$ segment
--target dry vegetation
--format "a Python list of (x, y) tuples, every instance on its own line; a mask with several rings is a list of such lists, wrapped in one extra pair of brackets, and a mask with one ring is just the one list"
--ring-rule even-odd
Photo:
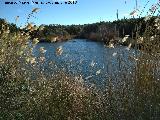
[[(144, 35), (143, 54), (135, 57), (136, 63), (136, 67), (133, 69), (132, 74), (126, 74), (126, 70), (124, 67), (120, 69), (121, 76), (117, 78), (114, 74), (109, 75), (118, 80), (117, 84), (113, 83), (110, 77), (106, 82), (105, 89), (100, 90), (93, 85), (86, 85), (84, 81), (79, 76), (77, 80), (72, 76), (67, 75), (63, 72), (57, 71), (57, 73), (46, 78), (43, 71), (37, 69), (35, 64), (37, 62), (32, 55), (32, 49), (37, 42), (37, 39), (32, 40), (33, 44), (31, 46), (28, 40), (30, 38), (29, 33), (33, 28), (29, 30), (29, 26), (25, 26), (29, 31), (27, 33), (18, 31), (19, 32), (10, 33), (10, 29), (6, 23), (2, 24), (2, 28), (0, 32), (0, 120), (8, 120), (12, 119), (21, 120), (40, 120), (59, 120), (63, 119), (72, 120), (121, 120), (119, 119), (128, 120), (160, 120), (160, 75), (159, 77), (160, 69), (160, 54), (158, 53), (160, 49), (159, 42), (159, 38), (154, 39), (150, 42), (150, 36), (147, 36), (149, 31), (151, 30), (152, 26), (149, 26)], [(36, 73), (36, 80), (32, 80), (32, 75)], [(41, 50), (42, 54), (46, 52), (43, 48)], [(148, 49), (152, 49), (150, 53), (148, 53)], [(28, 69), (24, 66), (30, 66), (30, 69)], [(137, 36), (138, 39), (138, 33)]]

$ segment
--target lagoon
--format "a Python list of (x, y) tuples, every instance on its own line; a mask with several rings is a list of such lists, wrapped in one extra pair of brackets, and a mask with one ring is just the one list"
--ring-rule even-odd
[[(120, 77), (122, 71), (128, 73), (128, 75), (131, 74), (132, 70), (135, 65), (135, 63), (134, 59), (130, 59), (136, 56), (136, 50), (132, 49), (128, 50), (126, 46), (122, 46), (118, 45), (113, 48), (109, 48), (104, 44), (106, 43), (92, 41), (87, 39), (74, 39), (67, 41), (63, 42), (49, 43), (38, 43), (33, 50), (33, 54), (37, 59), (40, 57), (45, 57), (45, 61), (39, 64), (40, 68), (38, 69), (43, 69), (46, 74), (49, 75), (59, 70), (61, 71), (65, 71), (66, 73), (71, 75), (75, 77), (77, 76), (81, 76), (83, 80), (87, 81), (88, 82), (92, 82), (97, 84), (100, 85), (104, 84), (105, 80), (113, 75), (119, 77)], [(61, 55), (57, 55), (56, 53), (56, 49), (61, 46), (63, 51)], [(42, 46), (46, 51), (47, 49), (46, 53), (42, 54), (41, 54), (39, 50)]]

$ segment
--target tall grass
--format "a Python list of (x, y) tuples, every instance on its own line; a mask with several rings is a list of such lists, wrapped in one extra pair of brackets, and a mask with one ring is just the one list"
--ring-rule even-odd
[[(110, 78), (106, 82), (105, 89), (101, 90), (92, 85), (86, 85), (81, 77), (76, 78), (68, 75), (65, 72), (59, 71), (48, 77), (46, 77), (44, 72), (38, 69), (36, 65), (40, 63), (32, 56), (32, 49), (37, 42), (37, 38), (33, 40), (33, 46), (31, 46), (28, 40), (30, 38), (29, 33), (35, 28), (29, 24), (25, 28), (29, 32), (20, 32), (10, 33), (9, 28), (6, 21), (2, 26), (0, 37), (0, 119), (4, 120), (7, 119), (26, 120), (30, 119), (35, 120), (58, 120), (62, 119), (71, 120), (117, 120), (121, 119), (123, 120), (127, 119), (134, 120), (159, 120), (160, 118), (160, 66), (159, 59), (160, 61), (159, 48), (159, 38), (155, 37), (151, 42), (149, 34), (150, 29), (147, 29), (143, 37), (144, 37), (143, 47), (144, 47), (142, 55), (136, 57), (136, 65), (130, 74), (124, 66), (120, 67), (121, 75), (118, 77), (111, 73)], [(36, 80), (33, 81), (32, 74), (36, 74)], [(117, 83), (113, 82), (113, 78), (117, 79)], [(149, 26), (147, 28), (151, 28), (154, 26)], [(25, 67), (27, 66), (31, 67), (28, 69)], [(45, 52), (43, 49), (42, 54)]]

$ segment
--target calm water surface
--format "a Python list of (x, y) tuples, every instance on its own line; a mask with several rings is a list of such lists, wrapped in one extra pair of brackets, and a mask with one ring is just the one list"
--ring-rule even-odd
[[(84, 80), (97, 82), (101, 83), (107, 79), (111, 73), (115, 75), (118, 75), (123, 70), (129, 73), (133, 66), (134, 66), (133, 61), (129, 59), (129, 55), (134, 56), (135, 54), (135, 50), (127, 50), (125, 46), (117, 46), (114, 48), (110, 48), (106, 47), (104, 43), (100, 42), (96, 42), (84, 39), (75, 39), (66, 42), (52, 43), (38, 43), (35, 48), (33, 52), (34, 56), (37, 58), (41, 57), (39, 56), (43, 56), (46, 58), (45, 62), (41, 64), (41, 68), (43, 68), (46, 73), (54, 73), (57, 69), (61, 69), (67, 73), (73, 75), (73, 76), (77, 76), (81, 75)], [(60, 56), (56, 55), (56, 49), (60, 46), (62, 46), (63, 50), (63, 52)], [(41, 54), (39, 50), (40, 47), (44, 47), (47, 51), (44, 55)]]

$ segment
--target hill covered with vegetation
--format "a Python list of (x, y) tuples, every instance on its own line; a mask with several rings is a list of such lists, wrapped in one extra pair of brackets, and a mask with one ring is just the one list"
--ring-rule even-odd
[(157, 17), (152, 17), (148, 20), (145, 19), (147, 18), (141, 18), (123, 19), (111, 22), (99, 22), (91, 24), (77, 25), (57, 25), (53, 24), (49, 25), (42, 25), (44, 26), (44, 30), (40, 31), (42, 32), (37, 35), (40, 35), (40, 37), (45, 39), (47, 40), (51, 40), (55, 38), (56, 37), (58, 37), (63, 40), (71, 38), (82, 38), (100, 41), (108, 42), (112, 39), (114, 39), (118, 37), (122, 38), (126, 35), (131, 35), (129, 36), (135, 39), (137, 31), (139, 36), (143, 36), (147, 26), (152, 26), (152, 29), (149, 34), (151, 36), (155, 35), (156, 32), (156, 35), (158, 31), (155, 26), (154, 28), (155, 21)]
[[(118, 20), (111, 22), (104, 22), (104, 21), (91, 24), (77, 25), (63, 25), (55, 24), (45, 25), (41, 25), (39, 29), (36, 29), (36, 25), (28, 24), (28, 29), (20, 29), (27, 32), (29, 28), (30, 29), (32, 29), (32, 32), (29, 34), (33, 37), (31, 38), (39, 38), (39, 40), (44, 41), (53, 42), (57, 41), (61, 41), (70, 39), (75, 38), (81, 38), (94, 40), (108, 42), (112, 39), (117, 40), (116, 38), (122, 38), (126, 36), (124, 35), (128, 35), (133, 38), (136, 38), (136, 34), (137, 32), (138, 36), (143, 36), (145, 31), (146, 31), (146, 27), (150, 26), (152, 30), (149, 31), (151, 32), (147, 34), (150, 36), (152, 36), (158, 33), (160, 35), (159, 30), (156, 29), (155, 22), (156, 18), (159, 18), (157, 17), (152, 17), (148, 20), (146, 20), (146, 18), (142, 17), (144, 18), (138, 18), (124, 19)], [(11, 32), (20, 30), (16, 25), (12, 23), (10, 24), (9, 24)], [(0, 25), (2, 25), (3, 24), (5, 20), (4, 19), (0, 19)], [(43, 28), (43, 30), (39, 30), (42, 28)]]

